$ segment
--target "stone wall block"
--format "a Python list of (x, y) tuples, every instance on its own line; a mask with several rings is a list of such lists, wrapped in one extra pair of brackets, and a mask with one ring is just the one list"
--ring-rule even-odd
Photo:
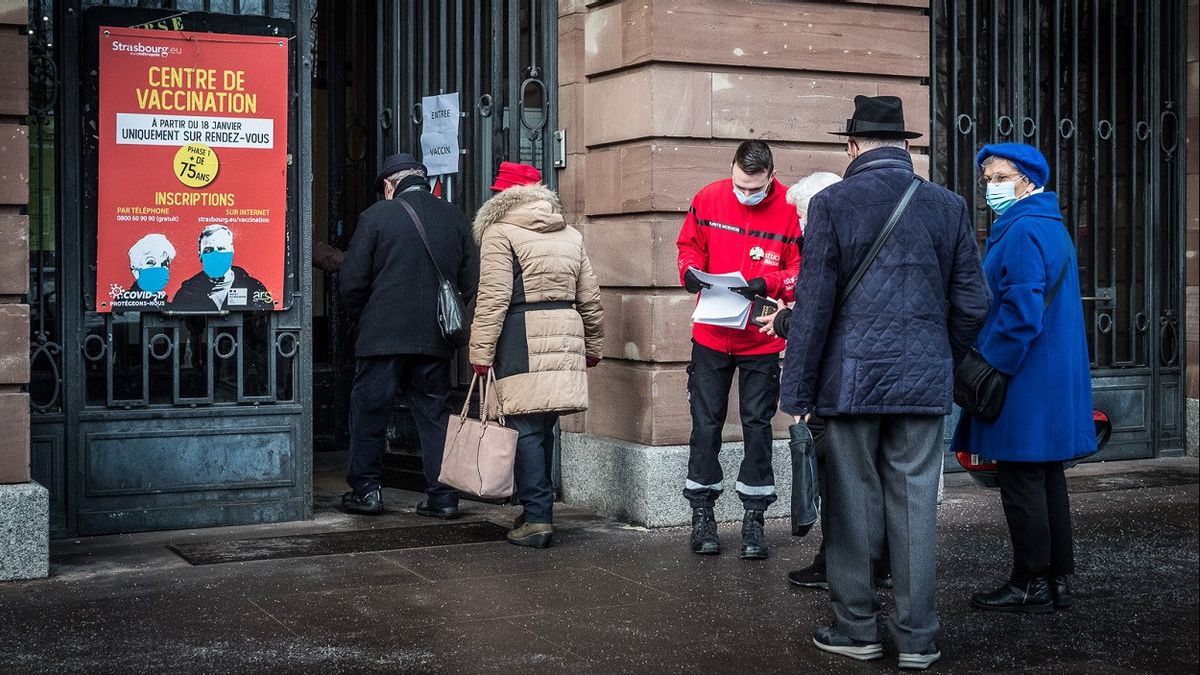
[(587, 433), (652, 445), (659, 445), (686, 442), (690, 431), (690, 419), (686, 399), (686, 374), (682, 365), (667, 367), (650, 367), (623, 362), (606, 360), (593, 370), (589, 380), (590, 409), (594, 412), (587, 417)]
[(27, 127), (20, 125), (0, 124), (0, 204), (8, 204), (23, 205), (28, 203), (28, 185), (29, 143)]
[(691, 314), (695, 306), (695, 297), (680, 289), (672, 292), (621, 291), (605, 290), (602, 294), (605, 310), (605, 357), (630, 361), (653, 362), (681, 362), (690, 360)]
[[(695, 193), (712, 181), (728, 177), (730, 164), (736, 148), (736, 142), (715, 143), (683, 139), (675, 141), (650, 141), (597, 149), (589, 152), (589, 179), (585, 188), (585, 211), (590, 216), (627, 213), (656, 212), (686, 212)], [(815, 171), (843, 172), (850, 161), (842, 148), (832, 145), (827, 151), (778, 145), (772, 149), (780, 181), (790, 184)], [(919, 174), (928, 176), (929, 160), (927, 155), (913, 154), (914, 165)]]
[(28, 217), (23, 215), (0, 214), (0, 295), (21, 295), (27, 292), (29, 275)]
[(575, 13), (561, 17), (558, 24), (559, 46), (558, 52), (559, 78), (560, 85), (571, 83), (581, 83), (585, 82), (584, 67), (584, 44), (585, 34), (584, 29), (585, 15), (581, 13)]
[(681, 214), (648, 214), (636, 216), (624, 216), (591, 218), (585, 236), (585, 243), (594, 270), (601, 285), (608, 287), (657, 287), (678, 288), (680, 284), (676, 270), (677, 249), (676, 242), (683, 220)]
[(28, 25), (28, 4), (27, 0), (0, 0), (0, 24), (24, 27)]
[(29, 311), (26, 305), (9, 304), (0, 306), (0, 384), (24, 384), (29, 382)]
[(791, 70), (817, 70), (927, 78), (929, 71), (928, 17), (906, 8), (857, 7), (831, 2), (740, 3), (727, 0), (650, 0), (603, 7), (588, 14), (586, 73), (592, 75), (652, 61)]
[(855, 95), (891, 95), (903, 100), (907, 126), (926, 135), (912, 143), (918, 146), (928, 146), (929, 110), (929, 89), (915, 81), (864, 81), (823, 74), (807, 77), (805, 73), (771, 74), (732, 72), (713, 72), (712, 77), (712, 136), (727, 139), (759, 138), (771, 141), (788, 141), (838, 144), (839, 140), (828, 133), (845, 129), (845, 120), (853, 114)]
[(23, 34), (0, 34), (0, 115), (24, 116), (28, 111), (28, 86), (27, 63), (28, 37)]
[(30, 423), (28, 394), (21, 392), (0, 393), (0, 484), (24, 483), (30, 481)]
[(599, 80), (590, 81), (585, 87), (584, 142), (588, 147), (633, 138), (643, 138), (652, 134), (652, 85), (653, 71), (649, 69), (639, 69)]

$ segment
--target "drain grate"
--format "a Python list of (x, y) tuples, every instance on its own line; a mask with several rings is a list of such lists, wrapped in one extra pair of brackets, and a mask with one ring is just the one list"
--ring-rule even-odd
[(239, 540), (202, 542), (170, 545), (169, 548), (193, 565), (203, 565), (391, 550), (492, 542), (504, 540), (507, 529), (490, 522), (476, 521), (441, 525), (399, 527), (383, 529), (325, 533)]

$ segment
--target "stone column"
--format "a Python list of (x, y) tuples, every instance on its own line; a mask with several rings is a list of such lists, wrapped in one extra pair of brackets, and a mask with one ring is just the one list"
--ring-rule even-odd
[[(856, 94), (901, 96), (910, 128), (928, 132), (929, 20), (922, 0), (843, 2), (752, 2), (748, 0), (561, 0), (560, 5), (560, 118), (567, 133), (567, 165), (560, 175), (560, 190), (571, 220), (584, 230), (586, 245), (603, 290), (606, 339), (605, 360), (589, 377), (591, 410), (564, 422), (563, 465), (565, 500), (631, 522), (652, 526), (683, 525), (691, 514), (681, 493), (685, 479), (690, 429), (685, 370), (690, 353), (690, 316), (694, 299), (678, 286), (675, 241), (692, 196), (707, 183), (729, 176), (733, 153), (740, 140), (759, 137), (771, 143), (782, 182), (789, 184), (816, 170), (842, 172), (848, 163), (843, 140), (826, 133), (844, 128)], [(720, 518), (740, 518), (741, 507), (731, 489), (741, 452), (736, 392), (732, 397), (722, 457), (728, 487), (717, 508)], [(784, 515), (790, 490), (790, 463), (784, 441), (776, 442), (776, 483), (781, 498), (772, 515)], [(918, 170), (927, 173), (925, 147), (916, 147)], [(784, 436), (786, 420), (778, 417), (777, 438)]]
[(30, 480), (30, 427), (28, 395), (20, 389), (29, 382), (29, 308), (21, 299), (28, 289), (28, 218), (21, 213), (28, 200), (29, 146), (27, 128), (21, 123), (28, 110), (27, 3), (22, 0), (0, 0), (0, 581), (44, 577), (48, 575), (48, 494), (45, 488)]

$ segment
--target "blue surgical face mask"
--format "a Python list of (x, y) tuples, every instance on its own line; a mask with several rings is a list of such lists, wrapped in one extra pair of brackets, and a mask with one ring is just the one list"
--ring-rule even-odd
[(993, 183), (988, 183), (986, 189), (986, 203), (997, 215), (1001, 215), (1018, 201), (1015, 191), (1016, 181), (997, 184)]
[(232, 251), (212, 251), (201, 254), (201, 259), (204, 271), (207, 276), (212, 279), (217, 279), (223, 277), (231, 268), (234, 255)]
[(165, 287), (169, 279), (169, 267), (147, 267), (139, 270), (137, 277), (137, 283), (141, 290), (151, 293), (157, 293), (162, 291)]
[(747, 196), (742, 193), (736, 186), (733, 189), (735, 196), (742, 205), (749, 206), (755, 206), (761, 203), (767, 195), (769, 184), (760, 191)]

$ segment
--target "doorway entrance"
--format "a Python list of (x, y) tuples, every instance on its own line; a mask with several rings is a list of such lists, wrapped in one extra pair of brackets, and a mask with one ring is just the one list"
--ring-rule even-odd
[[(317, 4), (317, 46), (313, 83), (313, 323), (314, 462), (319, 467), (343, 469), (348, 442), (348, 400), (354, 372), (354, 328), (343, 314), (337, 291), (337, 255), (348, 248), (358, 214), (378, 198), (371, 186), (383, 158), (398, 151), (420, 155), (422, 97), (458, 93), (459, 103), (459, 172), (436, 177), (435, 191), (471, 216), (490, 195), (489, 188), (501, 160), (518, 161), (538, 166), (548, 187), (558, 188), (554, 169), (557, 79), (557, 4), (535, 0), (459, 0), (349, 3), (321, 0)], [(416, 429), (405, 407), (398, 401), (390, 428), (384, 464), (386, 485), (418, 490), (424, 487)], [(454, 362), (456, 402), (460, 406), (471, 371), (464, 357)]]

